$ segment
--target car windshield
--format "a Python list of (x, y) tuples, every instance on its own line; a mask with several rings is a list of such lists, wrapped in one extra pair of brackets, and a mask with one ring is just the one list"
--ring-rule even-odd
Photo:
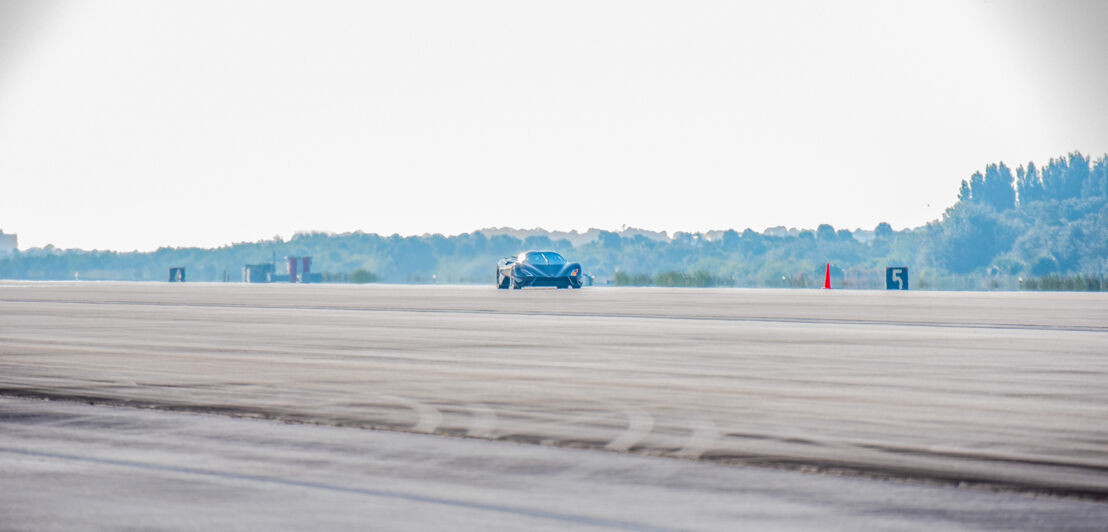
[(531, 252), (525, 254), (520, 261), (526, 263), (536, 265), (549, 265), (564, 264), (566, 261), (561, 255), (555, 252)]

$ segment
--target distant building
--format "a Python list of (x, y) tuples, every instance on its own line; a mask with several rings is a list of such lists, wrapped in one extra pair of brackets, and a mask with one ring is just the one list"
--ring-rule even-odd
[(6, 234), (0, 229), (0, 253), (10, 253), (18, 249), (18, 242), (16, 234)]
[(317, 283), (322, 281), (322, 274), (311, 272), (311, 257), (286, 257), (287, 273), (277, 273), (275, 263), (246, 264), (242, 269), (242, 281), (246, 283), (268, 283), (281, 282), (304, 283)]
[(242, 270), (242, 281), (248, 283), (265, 283), (274, 282), (274, 265), (271, 263), (264, 263), (260, 264), (249, 264), (244, 266)]
[(322, 278), (321, 274), (316, 273), (312, 274), (310, 270), (311, 264), (311, 257), (285, 257), (288, 265), (288, 278), (284, 280), (294, 283), (303, 283), (320, 282)]

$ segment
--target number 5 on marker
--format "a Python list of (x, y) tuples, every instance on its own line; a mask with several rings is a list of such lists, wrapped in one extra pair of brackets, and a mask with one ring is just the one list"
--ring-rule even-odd
[(908, 290), (909, 286), (908, 267), (888, 267), (886, 270), (886, 286), (887, 290)]

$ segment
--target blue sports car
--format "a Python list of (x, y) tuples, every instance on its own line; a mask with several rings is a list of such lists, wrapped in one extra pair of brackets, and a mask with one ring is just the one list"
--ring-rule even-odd
[(497, 288), (502, 289), (520, 289), (526, 286), (554, 286), (560, 288), (580, 288), (582, 284), (582, 273), (579, 263), (566, 261), (564, 257), (553, 251), (527, 251), (515, 257), (504, 258), (499, 261), (497, 267)]

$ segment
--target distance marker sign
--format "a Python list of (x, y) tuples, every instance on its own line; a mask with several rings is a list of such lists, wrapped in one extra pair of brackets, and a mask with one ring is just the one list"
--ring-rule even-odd
[(888, 267), (886, 270), (886, 286), (887, 290), (909, 290), (909, 284), (908, 267)]

